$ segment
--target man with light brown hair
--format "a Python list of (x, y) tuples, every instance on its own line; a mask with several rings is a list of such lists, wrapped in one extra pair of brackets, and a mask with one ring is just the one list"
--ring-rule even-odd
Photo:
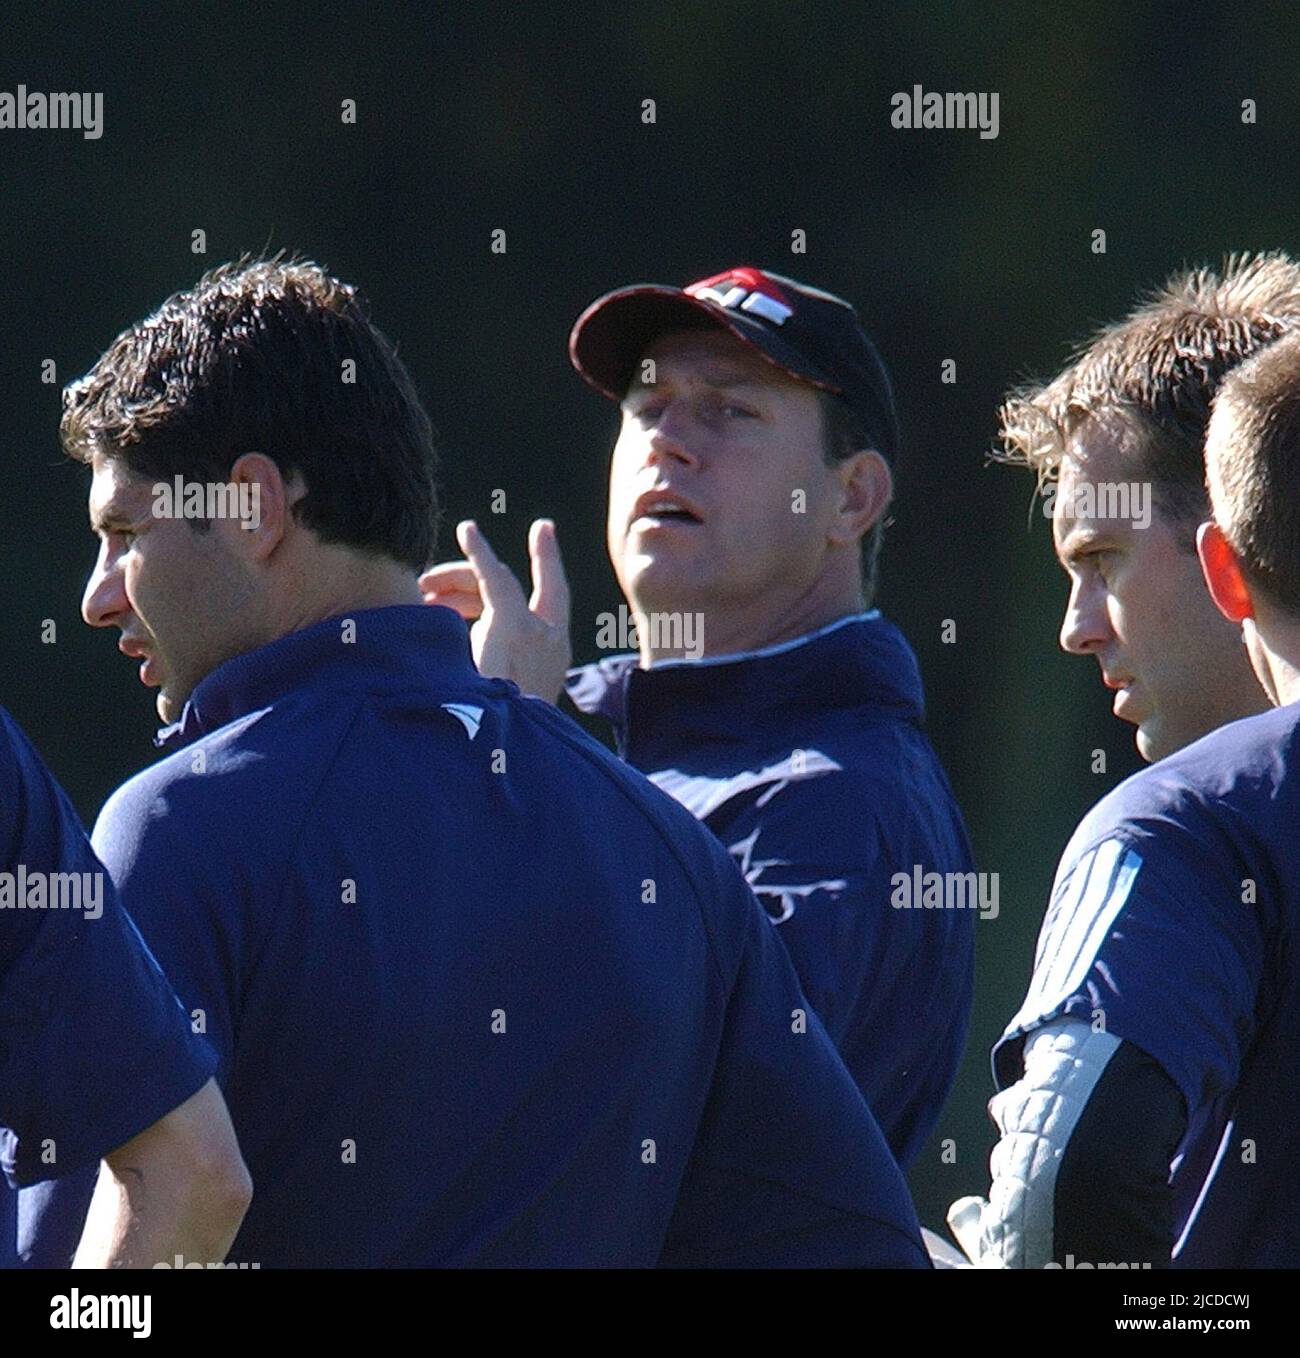
[(1239, 630), (1259, 681), (1276, 709), (1218, 729), (1114, 789), (1083, 821), (1064, 854), (1027, 998), (993, 1054), (1002, 1092), (993, 1101), (1007, 1135), (994, 1153), (995, 1183), (988, 1203), (973, 1198), (954, 1205), (950, 1220), (969, 1255), (983, 1266), (1296, 1268), (1300, 1263), (1300, 1128), (1294, 1114), (1300, 1102), (1300, 990), (1296, 941), (1300, 934), (1300, 494), (1300, 335), (1292, 334), (1258, 353), (1225, 380), (1209, 423), (1205, 456), (1213, 519), (1198, 530), (1198, 551), (1208, 594), (1229, 625)]
[[(948, 1219), (968, 1256), (983, 1268), (1243, 1261), (1249, 1253), (1221, 1219), (1189, 1237), (1200, 1193), (1215, 1176), (1216, 1138), (1225, 1137), (1253, 995), (1258, 938), (1238, 936), (1247, 916), (1222, 922), (1220, 907), (1177, 913), (1207, 887), (1195, 870), (1163, 869), (1148, 824), (1129, 825), (1127, 791), (1156, 785), (1127, 781), (1087, 815), (1062, 856), (1025, 1000), (993, 1052), (999, 1092), (989, 1106), (1001, 1137), (992, 1154), (989, 1196), (955, 1202)], [(1147, 760), (1163, 760), (1226, 724), (1267, 710), (1237, 618), (1219, 613), (1205, 586), (1197, 556), (1197, 526), (1209, 516), (1203, 444), (1215, 395), (1229, 372), (1294, 329), (1300, 314), (1300, 266), (1276, 254), (1228, 257), (1220, 275), (1204, 268), (1179, 275), (1122, 321), (1105, 329), (1049, 384), (1012, 395), (1001, 410), (1005, 459), (1036, 470), (1052, 520), (1057, 554), (1072, 583), (1060, 644), (1073, 653), (1095, 655), (1120, 717), (1136, 725), (1138, 750)]]
[(1261, 711), (1266, 704), (1236, 630), (1216, 612), (1203, 585), (1195, 554), (1195, 527), (1209, 515), (1204, 486), (1203, 441), (1214, 394), (1227, 372), (1300, 320), (1300, 266), (1282, 253), (1228, 256), (1220, 273), (1201, 268), (1179, 274), (1120, 322), (1104, 328), (1051, 383), (1015, 392), (1001, 408), (1002, 459), (1035, 470), (1052, 520), (1056, 553), (1071, 582), (1060, 638), (1063, 650), (1096, 657), (1106, 686), (1116, 691), (1114, 714), (1137, 727), (1137, 748), (1146, 760), (1157, 760), (1228, 721)]

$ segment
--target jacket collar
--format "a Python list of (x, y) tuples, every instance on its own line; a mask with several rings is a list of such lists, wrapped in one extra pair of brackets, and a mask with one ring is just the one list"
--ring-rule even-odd
[[(692, 660), (671, 660), (642, 670), (637, 655), (615, 655), (571, 671), (565, 688), (580, 711), (607, 718), (614, 726), (621, 751), (633, 734), (644, 737), (639, 722), (649, 712), (670, 716), (678, 740), (692, 730), (715, 733), (731, 724), (807, 715), (810, 709), (874, 707), (920, 726), (924, 718), (923, 689), (915, 655), (897, 627), (875, 610), (842, 618), (802, 638), (751, 652)], [(629, 731), (629, 719), (639, 725), (636, 734)]]
[(294, 691), (306, 688), (379, 690), (481, 687), (485, 682), (473, 667), (466, 625), (455, 612), (440, 606), (405, 605), (353, 611), (293, 632), (222, 663), (195, 687), (177, 722), (158, 731), (154, 744), (168, 751), (178, 749), (236, 719), (265, 708)]

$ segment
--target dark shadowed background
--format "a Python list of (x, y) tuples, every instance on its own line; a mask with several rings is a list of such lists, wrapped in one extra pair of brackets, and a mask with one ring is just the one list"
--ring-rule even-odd
[[(152, 758), (153, 700), (109, 634), (82, 625), (78, 598), (95, 549), (85, 521), (86, 470), (62, 460), (56, 440), (60, 393), (125, 326), (219, 261), (263, 248), (299, 250), (365, 289), (378, 325), (396, 340), (435, 421), (442, 456), (443, 556), (456, 555), (450, 525), (472, 514), (518, 569), (532, 517), (555, 516), (574, 589), (574, 654), (592, 657), (598, 614), (621, 602), (603, 548), (604, 475), (615, 415), (569, 368), (564, 341), (574, 317), (600, 292), (631, 281), (685, 282), (741, 262), (774, 268), (853, 298), (894, 373), (905, 441), (879, 599), (917, 647), (927, 684), (930, 730), (966, 812), (980, 869), (1000, 874), (1000, 917), (979, 923), (978, 998), (964, 1070), (934, 1141), (911, 1175), (923, 1221), (936, 1226), (953, 1197), (986, 1188), (988, 1048), (1019, 1002), (1057, 855), (1084, 809), (1137, 764), (1130, 729), (1114, 721), (1094, 664), (1060, 654), (1055, 641), (1066, 592), (1026, 473), (985, 466), (1000, 395), (1018, 379), (1052, 374), (1075, 342), (1183, 263), (1216, 262), (1226, 249), (1300, 248), (1296, 131), (1300, 111), (1299, 18), (1285, 7), (1073, 6), (1057, 11), (1022, 2), (973, 7), (658, 0), (633, 6), (535, 5), (298, 7), (197, 5), (7, 8), (0, 47), (0, 90), (103, 91), (104, 134), (0, 129), (0, 388), (6, 516), (0, 543), (0, 694), (89, 820), (119, 782)], [(891, 95), (912, 89), (998, 92), (1000, 133), (891, 128)], [(357, 124), (341, 122), (342, 100), (356, 100)], [(506, 514), (489, 512), (495, 489), (506, 490)], [(956, 382), (940, 382), (943, 360), (956, 360)], [(1256, 100), (1257, 123), (1242, 123), (1244, 99)]]

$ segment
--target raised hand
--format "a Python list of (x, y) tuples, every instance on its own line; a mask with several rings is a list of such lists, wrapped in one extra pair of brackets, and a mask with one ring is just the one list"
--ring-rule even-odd
[(530, 525), (529, 550), (533, 592), (526, 600), (519, 581), (495, 553), (474, 520), (462, 521), (457, 527), (457, 539), (466, 559), (434, 566), (420, 577), (424, 602), (451, 607), (473, 625), (470, 630), (473, 655), (481, 674), (513, 680), (525, 692), (556, 703), (571, 659), (569, 635), (570, 594), (553, 521), (541, 519)]

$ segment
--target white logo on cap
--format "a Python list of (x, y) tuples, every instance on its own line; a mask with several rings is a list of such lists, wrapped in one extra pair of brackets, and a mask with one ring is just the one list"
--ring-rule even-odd
[(733, 285), (725, 294), (713, 287), (701, 288), (694, 296), (714, 302), (726, 309), (738, 309), (755, 314), (777, 325), (782, 325), (793, 314), (793, 310), (782, 303), (758, 291), (749, 291), (742, 286)]

